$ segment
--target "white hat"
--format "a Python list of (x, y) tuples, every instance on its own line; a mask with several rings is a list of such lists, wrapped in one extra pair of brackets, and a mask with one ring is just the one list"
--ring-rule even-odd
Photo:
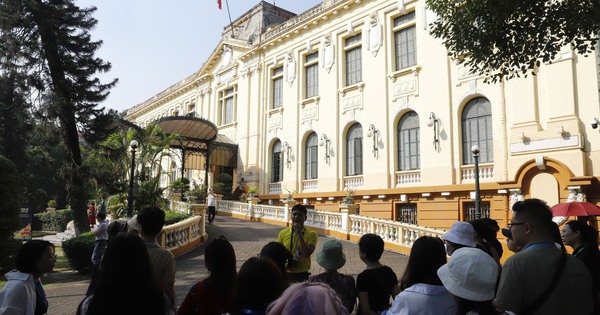
[(467, 247), (456, 250), (450, 258), (449, 262), (438, 269), (437, 273), (445, 288), (454, 295), (470, 301), (488, 301), (493, 299), (495, 295), (495, 288), (499, 270), (498, 265), (490, 256), (480, 249)]
[(475, 247), (474, 236), (475, 232), (473, 227), (470, 223), (466, 222), (459, 221), (454, 223), (451, 227), (449, 231), (441, 235), (446, 240), (452, 243), (458, 244), (470, 247)]
[(127, 221), (127, 226), (135, 230), (140, 231), (141, 227), (138, 220), (137, 219), (137, 215), (134, 215), (132, 218)]

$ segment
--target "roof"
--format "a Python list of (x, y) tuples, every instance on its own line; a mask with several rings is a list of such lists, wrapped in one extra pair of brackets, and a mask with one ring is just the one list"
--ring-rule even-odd
[(170, 146), (173, 148), (182, 148), (186, 150), (201, 152), (205, 152), (209, 150), (209, 145), (216, 140), (218, 131), (216, 126), (211, 122), (203, 118), (184, 116), (169, 116), (161, 119), (155, 122), (165, 134), (173, 135), (171, 134), (179, 135), (176, 139), (172, 140)]

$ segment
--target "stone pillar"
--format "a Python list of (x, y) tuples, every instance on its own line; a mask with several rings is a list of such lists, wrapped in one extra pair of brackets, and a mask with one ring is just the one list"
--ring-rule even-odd
[(340, 212), (342, 215), (342, 230), (346, 232), (346, 233), (350, 233), (352, 228), (351, 221), (349, 217), (349, 215), (353, 215), (357, 214), (357, 209), (358, 211), (359, 206), (355, 204), (340, 203), (339, 206)]
[(202, 236), (206, 235), (205, 225), (206, 223), (206, 214), (207, 208), (208, 206), (204, 204), (192, 204), (191, 206), (193, 214), (201, 217), (200, 223), (199, 226), (199, 234)]

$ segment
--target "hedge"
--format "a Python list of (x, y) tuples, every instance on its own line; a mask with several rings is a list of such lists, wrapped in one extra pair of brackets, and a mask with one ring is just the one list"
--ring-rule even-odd
[(34, 221), (33, 228), (34, 230), (51, 231), (61, 232), (65, 231), (68, 223), (70, 221), (73, 219), (71, 210), (67, 209), (51, 211), (48, 212), (34, 214)]
[(92, 265), (91, 258), (95, 241), (95, 235), (91, 232), (86, 232), (62, 242), (62, 248), (65, 255), (68, 258), (70, 266), (78, 272), (84, 272), (92, 269)]
[(165, 211), (165, 226), (173, 224), (184, 220), (190, 217), (190, 215), (183, 213), (176, 212), (170, 211)]

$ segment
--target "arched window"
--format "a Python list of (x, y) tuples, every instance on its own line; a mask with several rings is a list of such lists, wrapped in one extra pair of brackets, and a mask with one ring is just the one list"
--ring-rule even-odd
[(362, 139), (363, 135), (362, 126), (356, 122), (349, 130), (347, 135), (346, 144), (346, 176), (361, 175), (363, 172), (363, 158)]
[(463, 165), (467, 165), (474, 164), (471, 148), (474, 144), (480, 147), (479, 163), (486, 163), (493, 162), (493, 136), (491, 103), (486, 98), (478, 97), (468, 102), (465, 106), (462, 113), (462, 143)]
[(318, 135), (314, 132), (308, 136), (305, 147), (305, 179), (314, 179), (318, 178), (318, 164), (317, 160), (318, 154)]
[(281, 141), (277, 140), (273, 146), (272, 151), (272, 161), (271, 166), (272, 164), (271, 175), (271, 182), (278, 182), (282, 181), (283, 177), (283, 159), (282, 146)]
[(397, 127), (398, 155), (398, 170), (400, 171), (415, 170), (420, 168), (420, 132), (418, 115), (414, 111), (405, 114), (400, 120)]

